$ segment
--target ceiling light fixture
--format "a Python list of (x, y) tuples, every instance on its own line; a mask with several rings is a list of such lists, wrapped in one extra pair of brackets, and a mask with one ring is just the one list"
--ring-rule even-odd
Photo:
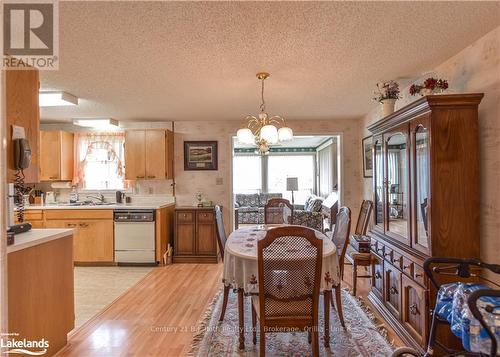
[(78, 98), (71, 94), (65, 92), (59, 91), (57, 92), (52, 91), (48, 92), (39, 92), (39, 104), (41, 107), (64, 106), (78, 105)]
[(265, 155), (269, 153), (269, 146), (275, 144), (293, 139), (293, 132), (291, 128), (287, 127), (284, 119), (280, 116), (275, 116), (269, 117), (265, 110), (264, 89), (264, 82), (271, 74), (264, 72), (259, 72), (256, 76), (261, 82), (261, 103), (260, 107), (261, 111), (257, 117), (249, 115), (245, 118), (248, 122), (246, 128), (242, 128), (237, 131), (237, 137), (238, 141), (244, 144), (253, 144), (257, 146), (256, 152), (262, 155)]
[(73, 119), (73, 124), (79, 126), (97, 129), (106, 130), (115, 130), (119, 129), (119, 121), (114, 119), (109, 118), (105, 118), (101, 119), (102, 118), (94, 119), (96, 118), (91, 119), (85, 118), (83, 119)]

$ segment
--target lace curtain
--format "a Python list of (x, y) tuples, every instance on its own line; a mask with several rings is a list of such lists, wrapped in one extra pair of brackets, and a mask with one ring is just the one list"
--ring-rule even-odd
[(125, 184), (124, 179), (124, 133), (75, 133), (75, 166), (74, 183), (81, 188), (88, 189), (123, 189)]

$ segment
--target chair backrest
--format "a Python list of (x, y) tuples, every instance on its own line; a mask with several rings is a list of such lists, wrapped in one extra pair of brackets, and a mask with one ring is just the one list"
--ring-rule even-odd
[(286, 199), (280, 198), (270, 198), (264, 208), (264, 224), (293, 224), (292, 220), (293, 214), (293, 207), (290, 202)]
[(358, 235), (365, 235), (368, 227), (369, 220), (373, 206), (373, 202), (370, 200), (363, 200), (361, 206), (355, 230), (355, 234)]
[(332, 192), (332, 193), (328, 195), (326, 199), (323, 201), (321, 211), (325, 218), (324, 229), (331, 231), (334, 224), (335, 224), (336, 218), (338, 211), (338, 195), (336, 192)]
[(226, 235), (223, 220), (222, 210), (220, 206), (216, 205), (214, 208), (215, 212), (216, 228), (217, 239), (219, 248), (221, 255), (222, 261), (224, 261), (224, 251), (227, 238)]
[(349, 239), (351, 222), (351, 210), (347, 207), (341, 207), (338, 214), (337, 213), (335, 228), (332, 236), (332, 240), (336, 247), (340, 265), (341, 273), (343, 270), (343, 262), (345, 255), (346, 250), (349, 243)]
[(261, 322), (266, 326), (266, 320), (278, 319), (282, 323), (286, 323), (283, 318), (298, 319), (312, 318), (313, 323), (317, 324), (319, 293), (320, 289), (323, 241), (316, 237), (314, 230), (300, 226), (284, 226), (271, 229), (267, 232), (266, 237), (258, 242), (258, 267), (259, 295)]

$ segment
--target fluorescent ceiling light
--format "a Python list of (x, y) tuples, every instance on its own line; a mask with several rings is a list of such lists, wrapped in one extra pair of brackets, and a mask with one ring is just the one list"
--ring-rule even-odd
[(97, 119), (73, 119), (73, 124), (79, 126), (97, 129), (100, 129), (115, 130), (119, 128), (119, 121), (114, 119), (108, 118), (99, 118)]
[(65, 92), (60, 91), (58, 92), (39, 92), (39, 104), (41, 107), (62, 106), (78, 105), (78, 99), (77, 97)]

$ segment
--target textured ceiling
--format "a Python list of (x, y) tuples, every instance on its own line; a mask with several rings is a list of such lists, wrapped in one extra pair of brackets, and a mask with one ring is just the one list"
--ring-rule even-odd
[(270, 114), (279, 114), (291, 119), (302, 119), (359, 117), (376, 105), (371, 100), (374, 84), (379, 80), (405, 77), (411, 79), (436, 66), (500, 24), (500, 2), (192, 2), (60, 2), (60, 70), (41, 73), (41, 89), (64, 90), (81, 98), (79, 107), (42, 108), (43, 120), (58, 120), (76, 117), (111, 117), (121, 120), (205, 120), (228, 119), (241, 120), (245, 114), (255, 114), (259, 105), (259, 85), (254, 73), (263, 70), (271, 72), (272, 76), (266, 83), (266, 98)]

